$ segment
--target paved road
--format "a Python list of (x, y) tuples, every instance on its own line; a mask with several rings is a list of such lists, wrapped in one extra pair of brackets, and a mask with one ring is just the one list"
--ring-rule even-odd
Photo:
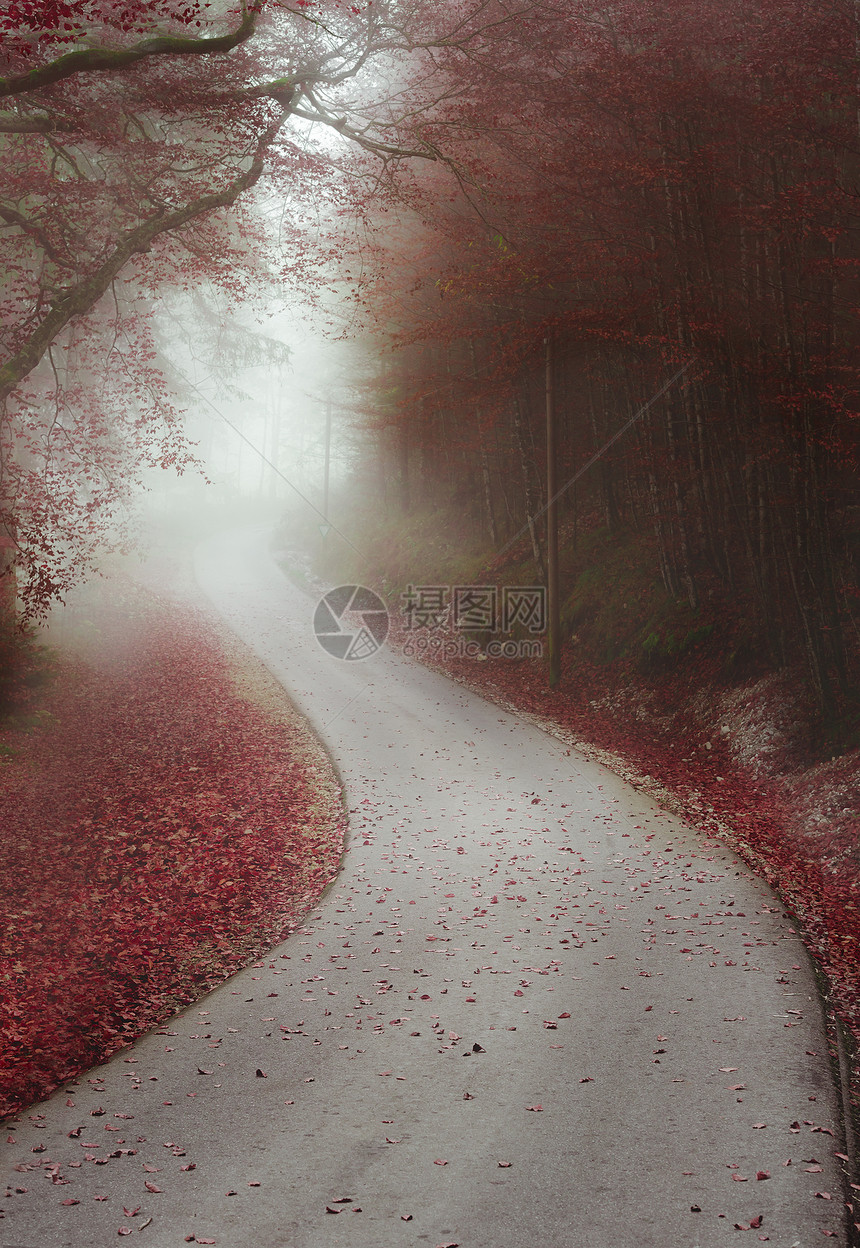
[(840, 1111), (810, 962), (776, 898), (734, 856), (532, 726), (387, 650), (356, 664), (330, 659), (311, 635), (311, 602), (269, 561), (263, 533), (247, 531), (213, 540), (198, 551), (197, 579), (225, 619), (282, 680), (326, 740), (345, 782), (352, 823), (342, 874), (303, 928), (268, 957), (82, 1081), (69, 1107), (65, 1091), (31, 1111), (38, 1120), (16, 1128), (6, 1156), (35, 1168), (12, 1173), (12, 1186), (30, 1189), (5, 1201), (0, 1245), (109, 1245), (123, 1227), (155, 1248), (195, 1241), (231, 1248), (437, 1248), (714, 1248), (768, 1239), (784, 1248), (843, 1243)]

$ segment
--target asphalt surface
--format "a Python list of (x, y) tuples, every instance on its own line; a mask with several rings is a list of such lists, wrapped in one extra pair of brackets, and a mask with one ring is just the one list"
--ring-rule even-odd
[(109, 1062), (29, 1111), (9, 1131), (0, 1248), (111, 1244), (126, 1233), (155, 1248), (198, 1242), (233, 1248), (438, 1248), (711, 1248), (766, 1240), (788, 1248), (845, 1242), (840, 1093), (828, 1060), (821, 1007), (809, 958), (777, 899), (737, 858), (554, 738), (387, 648), (360, 663), (333, 659), (317, 643), (310, 623), (314, 604), (271, 562), (261, 530), (215, 538), (197, 551), (197, 580), (228, 623), (281, 680), (324, 738), (345, 783), (351, 828), (342, 873), (300, 931), (265, 958)]

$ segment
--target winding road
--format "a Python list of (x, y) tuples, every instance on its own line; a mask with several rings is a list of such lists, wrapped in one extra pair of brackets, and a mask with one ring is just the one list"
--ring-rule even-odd
[[(243, 529), (206, 542), (197, 552), (197, 581), (230, 626), (267, 664), (322, 736), (342, 776), (351, 817), (342, 873), (298, 933), (264, 959), (82, 1080), (73, 1109), (62, 1092), (30, 1111), (5, 1154), (20, 1166), (50, 1156), (60, 1176), (76, 1161), (74, 1187), (50, 1182), (50, 1167), (12, 1172), (12, 1184), (30, 1189), (4, 1204), (0, 1248), (113, 1244), (122, 1229), (152, 1248), (196, 1242), (231, 1248), (439, 1248), (711, 1248), (769, 1240), (783, 1248), (845, 1243), (840, 1096), (830, 1063), (811, 961), (777, 899), (736, 857), (544, 732), (387, 648), (361, 662), (343, 662), (326, 654), (311, 631), (312, 602), (271, 561), (265, 532)], [(121, 1153), (102, 1165), (106, 1124)], [(71, 1191), (85, 1209), (61, 1204)]]

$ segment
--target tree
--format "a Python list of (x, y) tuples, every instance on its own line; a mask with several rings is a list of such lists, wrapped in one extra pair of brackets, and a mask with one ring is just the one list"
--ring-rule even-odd
[[(20, 567), (26, 613), (37, 614), (77, 578), (142, 464), (185, 462), (179, 414), (165, 400), (146, 317), (164, 282), (191, 288), (206, 276), (237, 296), (266, 271), (263, 223), (239, 203), (266, 175), (269, 195), (295, 202), (330, 182), (350, 139), (361, 155), (387, 162), (412, 154), (434, 156), (427, 143), (404, 143), (389, 109), (362, 109), (360, 125), (351, 120), (364, 94), (349, 98), (345, 86), (376, 65), (378, 91), (381, 60), (399, 46), (407, 53), (414, 12), (396, 1), (359, 7), (334, 0), (297, 0), (296, 6), (241, 1), (241, 7), (213, 17), (211, 6), (192, 1), (14, 0), (0, 17), (0, 131), (5, 169), (0, 198), (5, 277), (0, 292), (0, 529), (5, 537), (3, 574)], [(228, 209), (235, 209), (232, 226), (224, 227)], [(314, 141), (324, 126), (332, 138)]]
[[(559, 397), (561, 480), (569, 479), (640, 410), (643, 416), (582, 483), (610, 530), (626, 522), (651, 529), (659, 575), (667, 592), (697, 610), (704, 585), (716, 586), (754, 619), (776, 663), (804, 654), (823, 709), (832, 714), (857, 677), (857, 402), (856, 5), (840, 0), (812, 9), (796, 0), (742, 0), (672, 5), (614, 3), (599, 10), (574, 0), (524, 13), (514, 27), (501, 4), (483, 12), (480, 36), (448, 42), (434, 53), (437, 74), (447, 75), (449, 93), (423, 117), (423, 135), (450, 153), (466, 174), (459, 200), (440, 193), (432, 170), (417, 170), (409, 201), (416, 228), (408, 302), (383, 247), (365, 282), (369, 302), (384, 306), (384, 341), (399, 344), (409, 376), (417, 346), (437, 354), (400, 419), (426, 425), (426, 404), (451, 404), (447, 489), (482, 477), (495, 491), (486, 516), (509, 515), (501, 541), (538, 519), (530, 473), (546, 474), (539, 432), (544, 337), (555, 341)], [(525, 486), (511, 508), (510, 483), (520, 476)]]

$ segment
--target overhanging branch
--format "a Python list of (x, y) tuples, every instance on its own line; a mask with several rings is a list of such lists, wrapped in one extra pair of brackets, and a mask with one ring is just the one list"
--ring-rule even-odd
[(0, 98), (7, 98), (27, 93), (58, 82), (80, 73), (102, 71), (112, 72), (126, 68), (150, 57), (159, 56), (208, 55), (228, 52), (251, 37), (255, 30), (257, 12), (246, 10), (239, 26), (227, 35), (198, 39), (176, 36), (163, 36), (145, 39), (126, 49), (88, 48), (68, 53), (47, 64), (20, 75), (0, 79)]
[(2, 403), (39, 362), (50, 345), (73, 318), (91, 310), (135, 253), (147, 251), (154, 240), (162, 234), (177, 230), (189, 222), (212, 211), (232, 205), (241, 194), (255, 184), (262, 174), (266, 153), (292, 110), (288, 98), (281, 96), (281, 113), (260, 138), (251, 165), (222, 190), (202, 196), (181, 208), (161, 211), (123, 237), (100, 267), (51, 303), (50, 310), (13, 357), (0, 368), (0, 403)]

